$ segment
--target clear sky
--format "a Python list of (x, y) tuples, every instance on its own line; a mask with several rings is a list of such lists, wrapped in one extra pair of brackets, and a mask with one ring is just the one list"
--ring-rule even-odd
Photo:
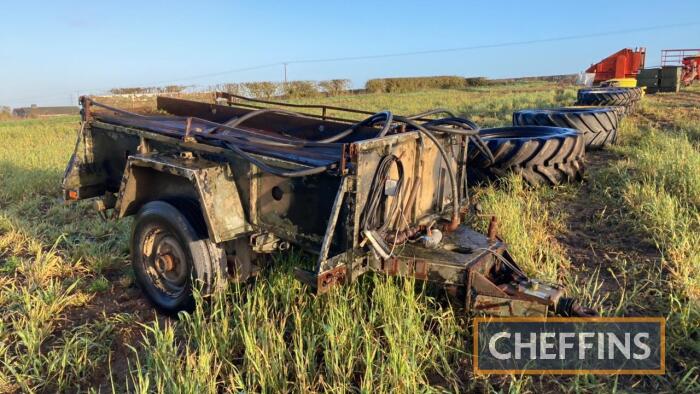
[[(447, 75), (502, 77), (576, 73), (620, 48), (642, 46), (648, 48), (647, 66), (658, 65), (661, 48), (700, 48), (700, 1), (562, 1), (441, 1), (424, 2), (400, 1), (199, 1), (81, 1), (9, 1), (0, 3), (0, 106), (76, 104), (76, 94), (95, 93), (114, 87), (147, 86), (173, 84), (205, 86), (216, 83), (283, 79), (282, 65), (245, 71), (221, 73), (227, 71), (288, 61), (387, 54), (541, 40), (627, 30), (621, 34), (400, 57), (288, 64), (288, 79), (320, 79), (349, 78), (357, 88), (368, 78), (394, 76)], [(695, 25), (661, 29), (628, 32), (632, 29), (690, 23)]]

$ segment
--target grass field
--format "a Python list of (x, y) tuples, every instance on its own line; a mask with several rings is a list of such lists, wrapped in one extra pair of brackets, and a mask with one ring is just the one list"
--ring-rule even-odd
[[(462, 312), (413, 282), (368, 275), (355, 284), (316, 297), (291, 277), (291, 267), (306, 258), (295, 253), (274, 257), (277, 269), (266, 271), (254, 286), (232, 289), (177, 320), (157, 315), (135, 287), (128, 259), (129, 221), (103, 221), (87, 203), (64, 205), (60, 198), (60, 179), (75, 142), (78, 118), (0, 121), (0, 307), (0, 392), (165, 392), (391, 392), (449, 392), (469, 390), (504, 392), (593, 392), (608, 391), (700, 392), (700, 90), (696, 88), (677, 95), (661, 94), (645, 98), (640, 109), (622, 122), (619, 144), (603, 152), (588, 153), (586, 182), (553, 188), (528, 188), (515, 176), (503, 184), (472, 190), (473, 203), (479, 203), (483, 212), (498, 214), (501, 233), (524, 269), (535, 276), (568, 284), (571, 293), (608, 316), (663, 316), (667, 318), (667, 372), (664, 376), (476, 377), (471, 373), (469, 321)], [(325, 103), (375, 110), (386, 108), (405, 114), (444, 106), (485, 126), (508, 125), (514, 109), (571, 105), (576, 89), (544, 83), (532, 83), (464, 90), (334, 97), (323, 99)], [(486, 219), (475, 217), (467, 221), (485, 232)]]

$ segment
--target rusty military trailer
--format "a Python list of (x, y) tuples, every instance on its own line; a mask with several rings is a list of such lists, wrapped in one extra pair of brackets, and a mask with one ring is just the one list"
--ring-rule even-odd
[(115, 219), (135, 215), (130, 247), (133, 268), (140, 288), (158, 309), (173, 312), (192, 307), (194, 286), (207, 295), (226, 285), (227, 281), (246, 281), (271, 262), (264, 255), (294, 247), (315, 257), (315, 269), (296, 268), (295, 276), (319, 294), (351, 281), (368, 272), (416, 278), (446, 287), (461, 298), (469, 310), (499, 315), (584, 315), (591, 312), (564, 296), (564, 288), (529, 278), (513, 260), (492, 225), (488, 235), (479, 234), (461, 223), (461, 216), (468, 214), (467, 150), (470, 143), (487, 150), (474, 123), (441, 109), (411, 116), (399, 116), (387, 111), (369, 114), (362, 122), (327, 116), (326, 110), (345, 110), (321, 105), (323, 116), (279, 108), (260, 108), (262, 103), (221, 95), (227, 101), (221, 105), (164, 97), (158, 97), (159, 115), (141, 115), (104, 105), (88, 97), (81, 98), (82, 124), (75, 150), (64, 175), (63, 188), (66, 201), (93, 199), (97, 208)]

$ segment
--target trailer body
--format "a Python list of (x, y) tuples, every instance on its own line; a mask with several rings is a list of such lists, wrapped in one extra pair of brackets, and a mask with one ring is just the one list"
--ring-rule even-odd
[[(377, 138), (380, 128), (373, 124), (352, 125), (350, 120), (327, 118), (325, 108), (322, 115), (294, 115), (284, 111), (261, 110), (229, 101), (224, 105), (158, 97), (158, 108), (170, 115), (142, 116), (107, 106), (86, 97), (81, 99), (83, 120), (78, 141), (62, 182), (66, 201), (93, 199), (97, 208), (117, 219), (136, 214), (135, 235), (146, 206), (157, 200), (177, 209), (198, 235), (196, 242), (205, 242), (208, 257), (196, 262), (198, 253), (163, 231), (132, 238), (132, 259), (145, 262), (146, 274), (168, 296), (169, 277), (185, 281), (179, 273), (196, 271), (210, 292), (229, 280), (244, 281), (256, 275), (267, 262), (262, 256), (295, 247), (316, 258), (312, 269), (296, 268), (295, 276), (320, 294), (369, 272), (408, 277), (439, 284), (460, 297), (471, 311), (507, 316), (544, 315), (555, 312), (571, 316), (583, 310), (563, 295), (563, 288), (531, 279), (518, 268), (497, 233), (495, 218), (486, 236), (454, 221), (468, 212), (468, 191), (466, 187), (466, 155), (469, 138), (466, 134), (434, 132), (432, 140), (408, 124), (392, 126), (390, 133)], [(268, 166), (294, 173), (320, 167), (324, 171), (302, 176), (266, 172)], [(312, 142), (344, 131), (354, 127), (348, 136), (330, 143)], [(430, 116), (410, 118), (423, 125), (430, 124)], [(371, 230), (366, 223), (375, 219), (382, 226)], [(454, 174), (458, 185), (456, 196), (450, 182)], [(157, 306), (169, 308), (152, 295), (148, 295)], [(377, 180), (380, 167), (387, 169), (381, 182)], [(377, 217), (368, 219), (368, 211)]]

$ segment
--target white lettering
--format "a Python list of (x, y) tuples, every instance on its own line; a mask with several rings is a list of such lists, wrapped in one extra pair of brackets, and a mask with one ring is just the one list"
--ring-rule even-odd
[(546, 332), (541, 334), (540, 343), (540, 353), (539, 358), (545, 360), (550, 360), (556, 358), (556, 352), (552, 353), (546, 352), (550, 349), (554, 349), (555, 345), (555, 341), (548, 341), (548, 339), (555, 339), (556, 334), (552, 332)]
[(638, 348), (643, 349), (643, 353), (639, 354), (635, 353), (633, 354), (633, 358), (637, 360), (647, 359), (650, 356), (651, 350), (649, 346), (646, 343), (642, 342), (640, 338), (644, 338), (649, 339), (649, 333), (639, 333), (634, 336), (634, 343)]
[(593, 338), (596, 334), (592, 332), (583, 332), (579, 334), (579, 357), (577, 357), (581, 360), (585, 359), (585, 354), (587, 349), (591, 349), (593, 346), (593, 344), (586, 341), (589, 338)]
[(615, 333), (607, 333), (608, 341), (608, 359), (614, 359), (615, 353), (615, 348), (617, 348), (623, 355), (626, 359), (630, 359), (630, 333), (624, 333), (624, 345)]
[(559, 359), (564, 360), (566, 359), (566, 349), (574, 349), (574, 342), (567, 342), (567, 339), (575, 338), (576, 334), (572, 332), (564, 332), (560, 334), (559, 341)]
[(496, 349), (496, 343), (499, 339), (504, 338), (510, 338), (511, 334), (506, 332), (499, 332), (492, 336), (489, 340), (489, 351), (491, 355), (500, 360), (505, 360), (511, 358), (511, 352), (504, 353), (500, 352)]
[(522, 342), (521, 334), (516, 332), (514, 336), (515, 340), (515, 359), (519, 360), (522, 356), (521, 352), (523, 348), (529, 349), (530, 355), (530, 359), (535, 360), (536, 356), (537, 337), (536, 333), (530, 333), (530, 342)]

